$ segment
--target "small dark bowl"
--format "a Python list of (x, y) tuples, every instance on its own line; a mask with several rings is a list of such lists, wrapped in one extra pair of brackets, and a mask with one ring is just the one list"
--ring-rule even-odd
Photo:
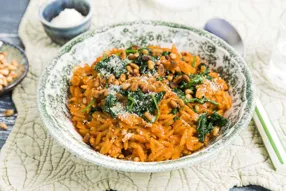
[[(62, 45), (76, 36), (86, 31), (90, 28), (92, 15), (92, 7), (89, 0), (55, 0), (46, 4), (40, 8), (40, 13), (39, 11), (41, 21), (43, 25), (45, 31), (50, 38), (55, 42), (61, 45)], [(69, 27), (61, 27), (55, 26), (50, 22), (54, 17), (58, 16), (60, 12), (64, 10), (66, 8), (71, 8), (75, 9), (79, 12), (85, 17), (79, 24)]]
[(22, 65), (23, 65), (23, 67), (24, 71), (22, 72), (20, 76), (13, 81), (7, 86), (3, 88), (4, 89), (0, 91), (0, 95), (1, 95), (12, 90), (13, 89), (24, 79), (28, 72), (29, 68), (29, 63), (27, 58), (23, 50), (20, 48), (16, 46), (2, 40), (0, 40), (0, 52), (6, 52), (7, 54), (6, 59), (9, 64), (12, 60), (18, 61), (17, 62)]

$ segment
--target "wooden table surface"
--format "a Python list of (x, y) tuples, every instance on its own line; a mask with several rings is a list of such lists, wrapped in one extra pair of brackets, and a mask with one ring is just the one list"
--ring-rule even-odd
[[(29, 0), (1, 0), (1, 4), (6, 6), (0, 6), (0, 40), (7, 41), (20, 47), (24, 49), (23, 45), (18, 35), (18, 27), (21, 19), (25, 11), (28, 4)], [(8, 127), (8, 130), (0, 130), (0, 149), (1, 149), (7, 138), (15, 123), (17, 116), (17, 111), (13, 116), (9, 117), (4, 117), (2, 113), (5, 109), (12, 109), (16, 110), (15, 106), (12, 100), (12, 96), (11, 92), (0, 96), (0, 122), (6, 123)], [(259, 186), (254, 186), (250, 185), (250, 186), (238, 188), (233, 188), (229, 191), (269, 191)]]

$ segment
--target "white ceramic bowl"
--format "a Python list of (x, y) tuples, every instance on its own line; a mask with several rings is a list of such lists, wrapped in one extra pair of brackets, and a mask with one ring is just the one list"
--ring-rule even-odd
[[(250, 73), (243, 59), (227, 44), (217, 37), (203, 30), (172, 23), (153, 21), (137, 21), (129, 23), (125, 23), (104, 27), (94, 31), (86, 33), (72, 40), (63, 46), (58, 56), (54, 58), (44, 71), (39, 84), (37, 97), (38, 107), (41, 117), (46, 127), (50, 133), (61, 145), (74, 154), (81, 158), (97, 165), (116, 170), (138, 172), (151, 172), (168, 171), (189, 166), (210, 158), (214, 154), (218, 152), (231, 143), (231, 142), (249, 123), (254, 106), (253, 83)], [(202, 60), (206, 60), (209, 64), (211, 69), (215, 70), (220, 73), (221, 77), (226, 80), (230, 87), (229, 93), (232, 97), (233, 105), (226, 115), (230, 122), (227, 126), (223, 127), (220, 135), (205, 148), (191, 155), (183, 157), (179, 159), (159, 162), (135, 162), (116, 159), (106, 156), (94, 151), (82, 141), (82, 137), (77, 133), (70, 119), (69, 111), (66, 105), (67, 103), (69, 82), (73, 72), (73, 67), (85, 63), (92, 64), (94, 60), (106, 50), (113, 48), (125, 48), (134, 44), (145, 46), (151, 44), (160, 45), (164, 47), (175, 44), (180, 51), (189, 51), (200, 56)]]

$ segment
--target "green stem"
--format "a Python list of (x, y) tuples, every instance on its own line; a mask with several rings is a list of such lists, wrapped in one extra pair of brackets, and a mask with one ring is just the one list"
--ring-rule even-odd
[(93, 100), (82, 110), (81, 111), (81, 112), (85, 112), (86, 111), (95, 103), (95, 99)]
[(151, 96), (154, 102), (156, 109), (156, 117), (154, 122), (156, 122), (160, 114), (160, 113), (157, 101), (154, 95), (151, 94)]

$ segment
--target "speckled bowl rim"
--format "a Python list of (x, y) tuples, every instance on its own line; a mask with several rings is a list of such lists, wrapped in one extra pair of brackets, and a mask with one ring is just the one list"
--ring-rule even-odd
[[(145, 20), (140, 21), (124, 22), (122, 23), (101, 27), (93, 31), (87, 32), (71, 40), (62, 47), (58, 55), (54, 60), (59, 58), (64, 54), (70, 51), (74, 45), (75, 45), (94, 35), (105, 32), (112, 28), (120, 26), (127, 26), (135, 24), (139, 24), (156, 25), (189, 30), (195, 33), (200, 33), (206, 38), (211, 41), (216, 45), (226, 50), (235, 61), (242, 64), (243, 66), (242, 70), (245, 76), (246, 82), (246, 99), (247, 103), (241, 118), (232, 128), (234, 128), (230, 135), (223, 137), (211, 146), (204, 149), (199, 153), (195, 153), (178, 159), (159, 162), (135, 162), (116, 159), (103, 155), (100, 157), (95, 157), (81, 150), (71, 146), (70, 143), (58, 137), (58, 132), (48, 127), (53, 125), (50, 121), (45, 108), (40, 101), (40, 87), (44, 85), (45, 83), (44, 75), (40, 77), (37, 93), (37, 105), (42, 121), (49, 132), (56, 141), (74, 155), (79, 157), (96, 165), (115, 170), (130, 172), (139, 172), (143, 173), (152, 172), (159, 172), (175, 170), (181, 168), (185, 168), (211, 158), (215, 154), (227, 146), (246, 128), (247, 128), (250, 121), (255, 107), (254, 94), (254, 85), (250, 71), (242, 57), (229, 45), (224, 41), (204, 30), (191, 27), (180, 24), (169, 22)], [(43, 73), (45, 74), (47, 69), (46, 67)], [(78, 147), (80, 146), (74, 145), (72, 145)]]

